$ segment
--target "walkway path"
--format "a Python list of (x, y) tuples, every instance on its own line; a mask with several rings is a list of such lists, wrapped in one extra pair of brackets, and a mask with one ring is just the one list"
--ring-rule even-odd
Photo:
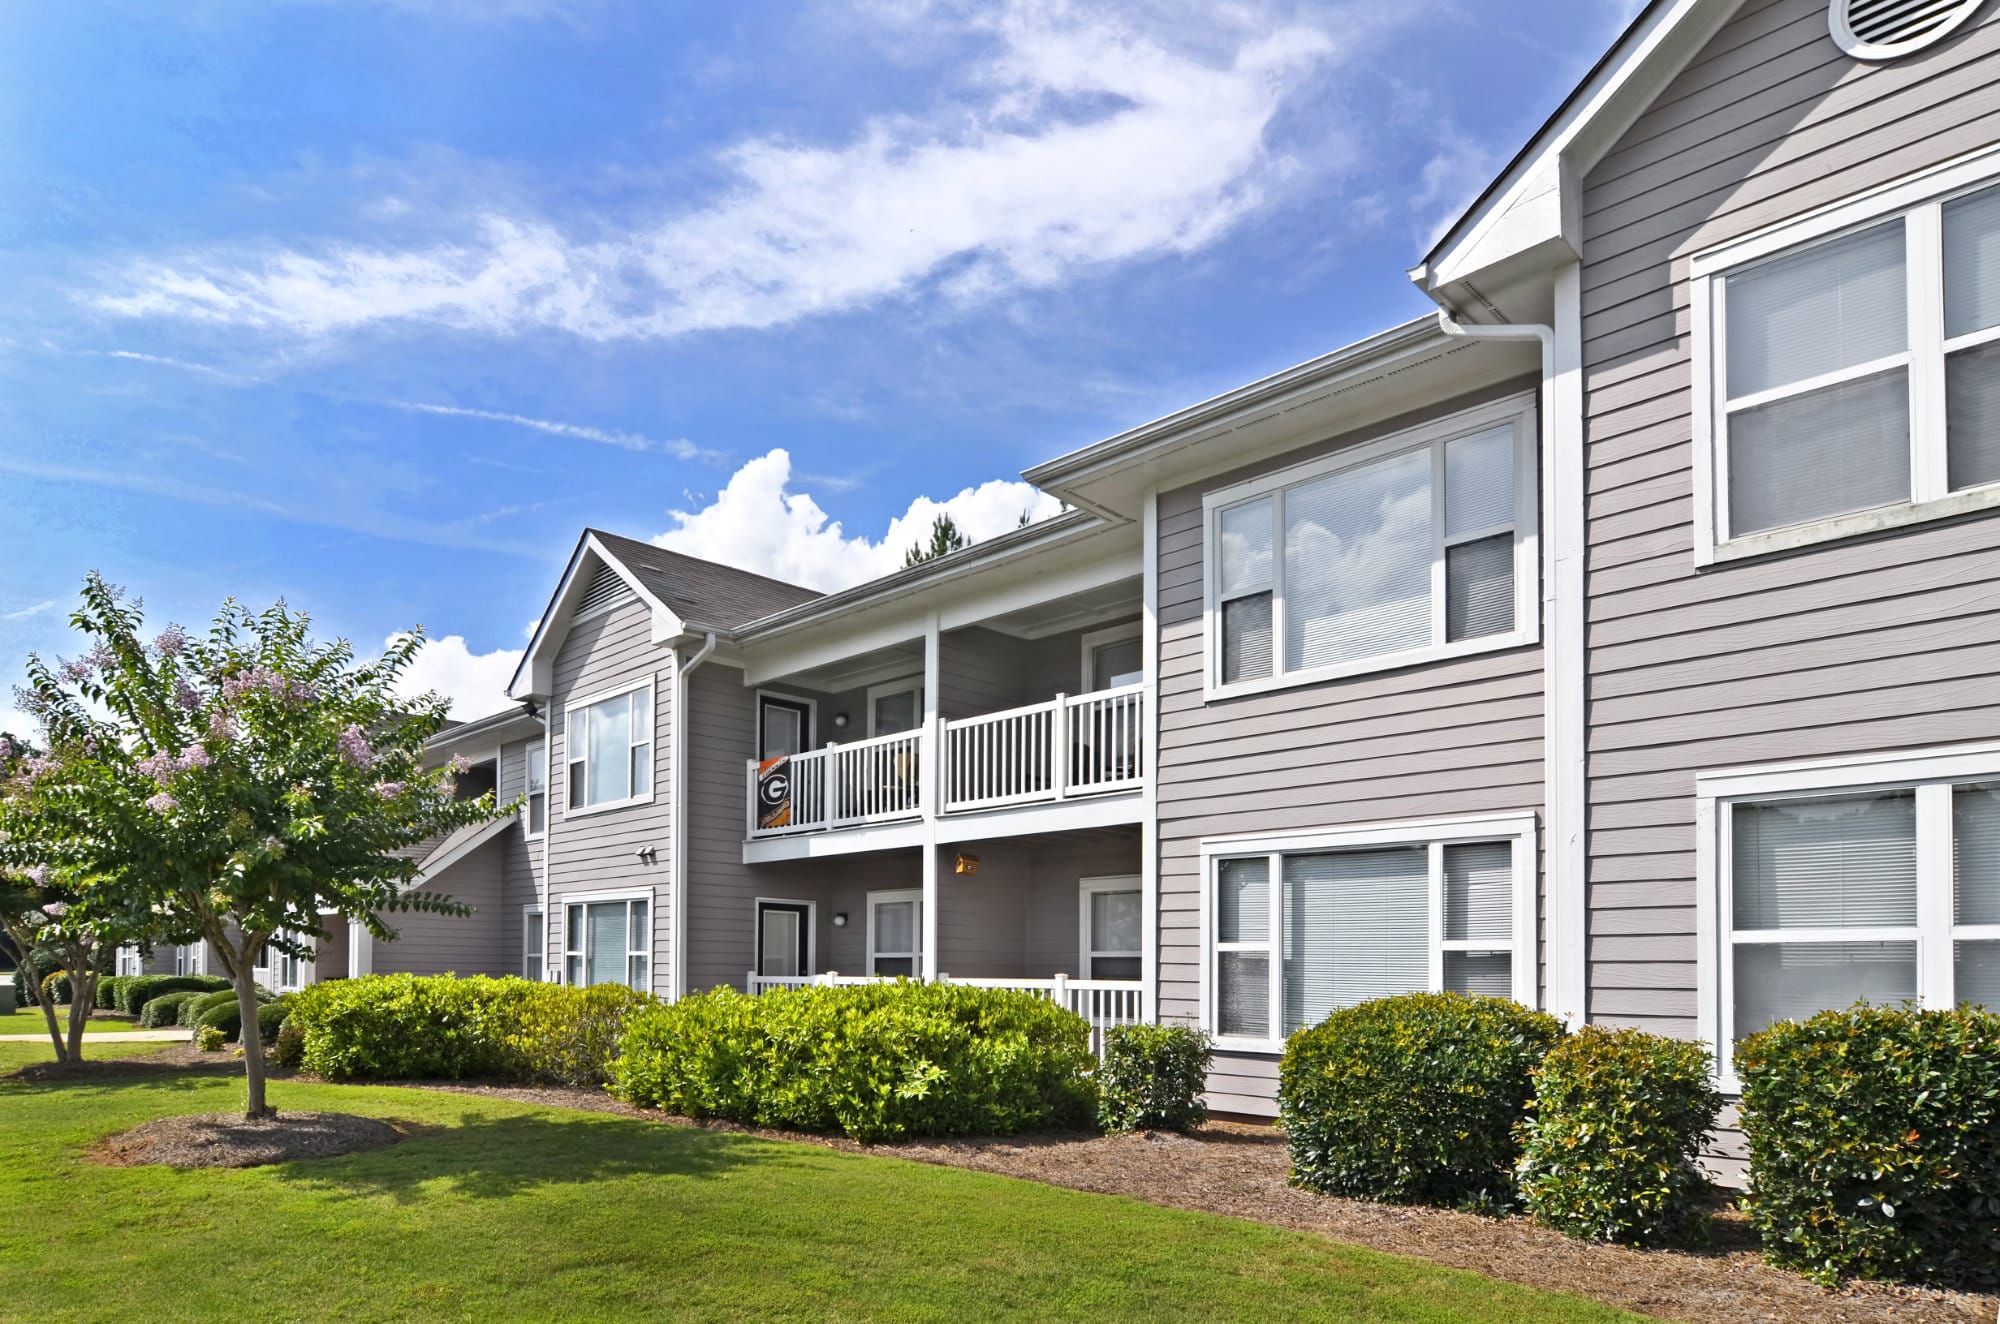
[[(161, 1029), (105, 1032), (86, 1032), (85, 1043), (98, 1043), (188, 1041), (191, 1032), (184, 1028), (165, 1028)], [(11, 1042), (48, 1042), (48, 1036), (45, 1032), (40, 1034), (10, 1034), (0, 1035), (0, 1043)]]

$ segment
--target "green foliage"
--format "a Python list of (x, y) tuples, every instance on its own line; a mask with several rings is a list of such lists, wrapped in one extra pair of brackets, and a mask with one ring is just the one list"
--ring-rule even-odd
[(289, 1001), (282, 999), (260, 1006), (257, 1014), (261, 1043), (272, 1044), (288, 1016), (290, 1010)]
[(304, 1048), (304, 1033), (295, 1018), (288, 1016), (279, 1028), (272, 1051), (272, 1059), (278, 1066), (290, 1070), (296, 1070), (302, 1065)]
[(785, 989), (750, 998), (724, 988), (646, 1010), (631, 1018), (612, 1069), (612, 1090), (622, 1099), (679, 1113), (812, 1131), (839, 1131), (868, 1142), (918, 1135), (1004, 1134), (1078, 1126), (1091, 1116), (1089, 1029), (1083, 1019), (1043, 998), (1022, 992), (900, 981), (856, 986)]
[(134, 1015), (142, 1013), (147, 1003), (162, 994), (190, 990), (213, 992), (231, 987), (228, 980), (218, 976), (192, 975), (150, 975), (125, 978), (120, 982), (115, 1009)]
[(193, 1039), (194, 1046), (201, 1052), (218, 1052), (228, 1043), (228, 1035), (219, 1026), (203, 1025), (196, 1029)]
[(314, 984), (293, 997), (290, 1021), (299, 1033), (299, 1066), (332, 1079), (507, 1079), (550, 1084), (591, 1085), (603, 1083), (628, 1014), (655, 1001), (616, 984), (576, 988), (510, 978), (392, 975)]
[(1104, 1058), (1096, 1073), (1099, 1126), (1111, 1133), (1150, 1129), (1184, 1132), (1200, 1126), (1208, 1116), (1202, 1097), (1212, 1049), (1207, 1034), (1189, 1027), (1141, 1024), (1112, 1027), (1105, 1032)]
[(183, 1006), (208, 995), (198, 990), (184, 990), (163, 994), (149, 999), (137, 1021), (142, 1028), (160, 1028), (183, 1024), (180, 1018)]
[(1539, 1219), (1574, 1238), (1636, 1245), (1685, 1244), (1705, 1240), (1707, 1183), (1695, 1162), (1702, 1139), (1714, 1126), (1722, 1101), (1711, 1080), (1711, 1059), (1704, 1045), (1631, 1030), (1588, 1026), (1557, 1043), (1534, 1071), (1532, 1114), (1521, 1127), (1522, 1155), (1517, 1174), (1527, 1209)]
[(66, 975), (59, 974), (62, 964), (61, 958), (54, 952), (42, 947), (30, 949), (28, 957), (17, 967), (12, 976), (17, 1005), (23, 1007), (38, 1005), (45, 982), (53, 975), (55, 982), (48, 990), (54, 1003), (59, 1005), (69, 1001), (69, 981)]
[(242, 1025), (241, 1010), (232, 991), (229, 995), (229, 1001), (211, 1006), (197, 1014), (194, 1024), (199, 1039), (200, 1032), (212, 1028), (220, 1031), (227, 1040), (235, 1040), (240, 1036)]
[(95, 1008), (101, 1010), (112, 1010), (119, 1009), (117, 997), (119, 991), (133, 976), (111, 976), (99, 980), (95, 995)]
[(1372, 1200), (1503, 1211), (1515, 1204), (1514, 1169), (1519, 1153), (1516, 1131), (1532, 1093), (1531, 1072), (1564, 1034), (1559, 1020), (1504, 999), (1448, 993), (1420, 993), (1380, 999), (1342, 1010), (1289, 1038), (1280, 1067), (1279, 1113), (1289, 1141), (1294, 1183), (1311, 1190)]
[(948, 513), (941, 513), (935, 517), (928, 542), (914, 544), (907, 549), (904, 564), (905, 569), (936, 559), (969, 546), (970, 542)]
[(2000, 1015), (1980, 1009), (1935, 1010), (1858, 1005), (1798, 1022), (1782, 1022), (1742, 1041), (1734, 1062), (1743, 1083), (1742, 1124), (1750, 1152), (1752, 1195), (1747, 1204), (1768, 1260), (1830, 1285), (1842, 1277), (1992, 1284), (2000, 1273)]

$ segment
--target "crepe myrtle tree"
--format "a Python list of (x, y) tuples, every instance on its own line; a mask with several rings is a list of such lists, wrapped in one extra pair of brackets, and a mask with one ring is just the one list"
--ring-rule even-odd
[(162, 941), (208, 941), (238, 992), (250, 1120), (269, 1116), (253, 972), (265, 947), (303, 959), (330, 936), (322, 915), (361, 922), (377, 938), (394, 939), (383, 915), (406, 911), (469, 912), (446, 897), (407, 889), (419, 866), (403, 851), (426, 838), (510, 813), (490, 793), (461, 800), (453, 792), (463, 761), (426, 769), (424, 743), (444, 726), (448, 701), (434, 693), (407, 699), (394, 689), (422, 646), (421, 630), (400, 635), (379, 660), (359, 662), (347, 641), (315, 642), (308, 617), (280, 603), (260, 613), (226, 600), (204, 638), (172, 625), (146, 641), (141, 606), (92, 573), (70, 622), (90, 643), (84, 656), (54, 666), (30, 657), (26, 698), (55, 746), (89, 752), (71, 761), (61, 795), (46, 797), (41, 862), (85, 875), (85, 910), (132, 906), (156, 915)]
[[(149, 912), (133, 909), (117, 892), (70, 881), (62, 872), (40, 863), (18, 871), (0, 871), (0, 929), (21, 952), (46, 952), (56, 957), (56, 970), (37, 987), (32, 963), (25, 964), (31, 995), (41, 1010), (58, 1062), (81, 1062), (85, 1026), (95, 1005), (98, 982), (114, 965), (119, 946), (147, 941), (156, 927)], [(28, 822), (33, 794), (20, 789), (20, 782), (46, 765), (41, 759), (27, 760), (30, 771), (14, 779), (14, 789), (0, 787), (0, 833), (33, 832)], [(58, 977), (67, 978), (70, 991), (66, 1025), (58, 1021), (52, 987)]]

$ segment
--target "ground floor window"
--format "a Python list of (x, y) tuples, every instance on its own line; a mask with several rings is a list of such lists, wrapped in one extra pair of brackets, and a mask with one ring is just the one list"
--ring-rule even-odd
[(870, 893), (868, 897), (868, 964), (870, 973), (879, 976), (917, 976), (921, 974), (922, 894), (917, 889)]
[(1142, 973), (1143, 906), (1140, 880), (1136, 878), (1084, 879), (1080, 885), (1081, 895), (1082, 975), (1091, 980), (1140, 980)]
[(538, 909), (526, 909), (523, 915), (523, 928), (522, 977), (531, 981), (540, 982), (544, 979), (546, 939), (544, 911)]
[(565, 931), (565, 981), (573, 986), (619, 982), (637, 991), (650, 991), (650, 902), (645, 896), (567, 904)]
[(1220, 1037), (1273, 1045), (1340, 1008), (1407, 991), (1446, 990), (1509, 996), (1532, 1006), (1536, 995), (1534, 817), (1525, 815), (1380, 825), (1288, 836), (1203, 843), (1207, 882), (1206, 1024)]
[(1733, 1044), (1778, 1020), (1799, 1019), (1863, 999), (1879, 1004), (1911, 1000), (1938, 1007), (1978, 1003), (2000, 1007), (2000, 746), (1959, 748), (1845, 762), (1818, 762), (1702, 775), (1697, 781), (1701, 885), (1701, 993), (1705, 1032), (1719, 1046), (1724, 1079), (1733, 1083)]

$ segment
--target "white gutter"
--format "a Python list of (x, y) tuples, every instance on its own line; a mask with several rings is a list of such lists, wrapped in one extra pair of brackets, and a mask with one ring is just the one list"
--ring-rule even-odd
[(688, 678), (717, 648), (717, 633), (708, 631), (701, 649), (676, 669), (671, 716), (673, 735), (672, 856), (670, 862), (670, 960), (669, 1000), (677, 1000), (687, 993), (686, 960), (686, 918), (688, 814), (687, 808)]
[(1546, 938), (1546, 1006), (1574, 1027), (1587, 1021), (1588, 999), (1585, 821), (1586, 793), (1584, 609), (1584, 472), (1578, 264), (1570, 262), (1555, 271), (1557, 324), (1461, 324), (1442, 300), (1438, 323), (1447, 334), (1471, 339), (1536, 340), (1541, 346), (1543, 371), (1540, 396), (1544, 582), (1542, 635), (1545, 698)]

